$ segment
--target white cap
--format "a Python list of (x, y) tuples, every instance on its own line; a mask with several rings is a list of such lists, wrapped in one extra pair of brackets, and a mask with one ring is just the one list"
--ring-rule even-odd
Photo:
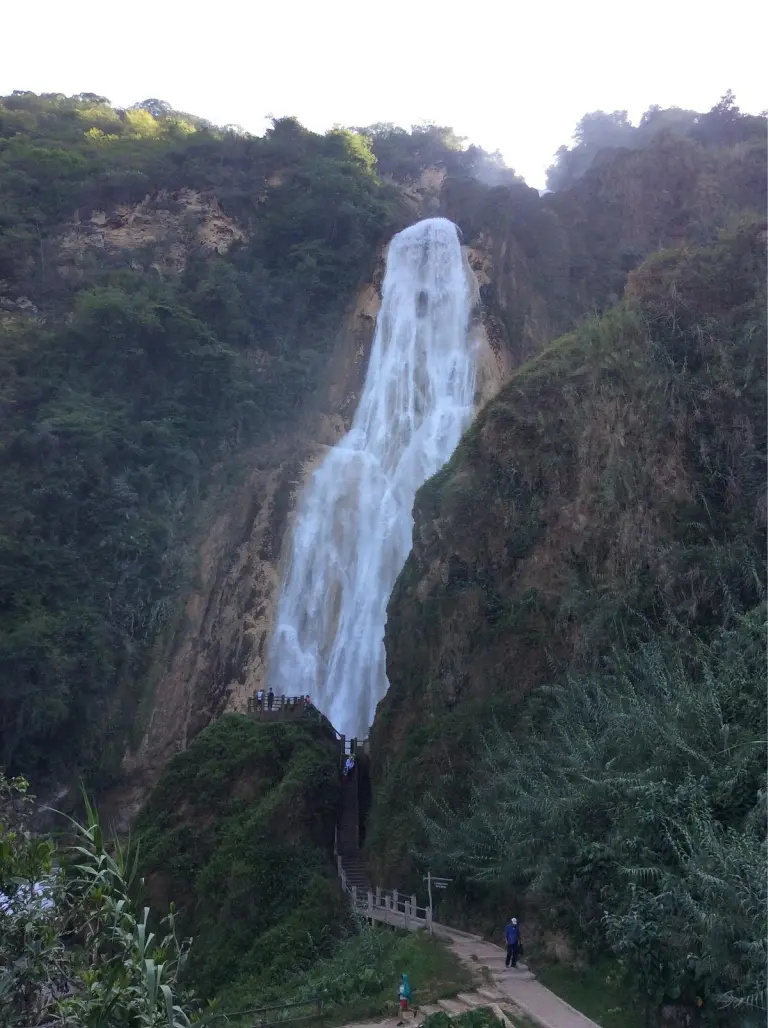
[(513, 925), (517, 925), (517, 919), (513, 917), (511, 920), (511, 922)]

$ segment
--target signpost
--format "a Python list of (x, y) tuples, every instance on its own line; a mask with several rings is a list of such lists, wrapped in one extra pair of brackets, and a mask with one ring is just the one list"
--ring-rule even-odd
[(454, 880), (450, 878), (436, 877), (429, 872), (424, 880), (428, 884), (429, 907), (429, 934), (432, 935), (433, 913), (432, 888), (439, 889), (445, 889)]

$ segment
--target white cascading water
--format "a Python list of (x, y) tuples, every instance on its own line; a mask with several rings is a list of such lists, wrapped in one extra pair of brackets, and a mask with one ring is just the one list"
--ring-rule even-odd
[(395, 236), (390, 244), (378, 318), (363, 394), (350, 431), (326, 456), (304, 488), (295, 517), (290, 556), (279, 599), (269, 654), (269, 683), (278, 695), (308, 694), (339, 731), (350, 737), (364, 737), (388, 685), (383, 641), (388, 599), (412, 546), (412, 511), (416, 490), (448, 460), (472, 417), (476, 374), (475, 351), (468, 334), (472, 292), (455, 225), (444, 218), (423, 220)]

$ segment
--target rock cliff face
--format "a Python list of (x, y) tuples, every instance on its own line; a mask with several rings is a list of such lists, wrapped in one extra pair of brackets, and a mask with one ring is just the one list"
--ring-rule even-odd
[(206, 528), (200, 533), (199, 552), (195, 558), (196, 580), (184, 604), (183, 614), (165, 652), (158, 655), (159, 673), (145, 734), (138, 748), (126, 756), (125, 769), (129, 777), (129, 813), (167, 761), (216, 716), (226, 710), (245, 710), (247, 700), (265, 679), (267, 646), (272, 626), (281, 557), (295, 499), (315, 461), (344, 434), (352, 417), (365, 372), (379, 300), (377, 283), (362, 287), (355, 305), (338, 334), (323, 377), (310, 403), (291, 429), (279, 439), (240, 456), (240, 481), (222, 488), (199, 519)]

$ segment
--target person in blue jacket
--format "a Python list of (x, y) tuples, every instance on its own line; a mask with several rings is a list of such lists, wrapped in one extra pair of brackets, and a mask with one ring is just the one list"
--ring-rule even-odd
[(521, 939), (519, 927), (517, 919), (512, 917), (505, 928), (505, 936), (507, 945), (506, 958), (506, 967), (516, 967), (521, 944)]
[(398, 1026), (404, 1024), (404, 1018), (406, 1013), (411, 1010), (414, 1018), (418, 1015), (418, 1008), (415, 1006), (411, 1006), (412, 996), (412, 991), (406, 973), (402, 973), (401, 980), (398, 990), (399, 1010), (399, 1017)]

